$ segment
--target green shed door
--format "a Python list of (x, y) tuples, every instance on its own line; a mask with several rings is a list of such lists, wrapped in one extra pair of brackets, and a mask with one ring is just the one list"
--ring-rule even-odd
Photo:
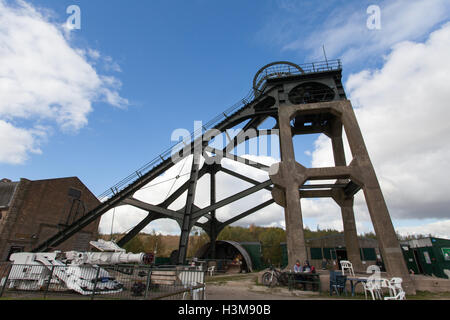
[(402, 246), (402, 250), (405, 261), (407, 265), (408, 270), (413, 270), (415, 274), (416, 274), (420, 273), (416, 263), (415, 260), (413, 250), (407, 246)]
[(361, 248), (362, 250), (362, 255), (364, 256), (364, 260), (367, 261), (375, 261), (377, 258), (375, 248)]
[(433, 252), (431, 248), (426, 247), (424, 248), (418, 248), (421, 265), (424, 273), (428, 275), (433, 275), (434, 272), (433, 267), (433, 262), (434, 256)]
[(443, 271), (443, 269), (445, 269), (443, 261), (443, 257), (440, 248), (434, 247), (432, 247), (430, 251), (431, 251), (432, 257), (431, 255), (433, 274), (436, 276), (442, 278), (447, 278), (447, 277)]
[(262, 258), (261, 249), (261, 245), (258, 243), (241, 243), (242, 247), (247, 251), (251, 259), (253, 267), (254, 270), (258, 271), (263, 269)]

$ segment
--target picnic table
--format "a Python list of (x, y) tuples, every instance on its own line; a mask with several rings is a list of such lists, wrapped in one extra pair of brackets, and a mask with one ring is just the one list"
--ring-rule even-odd
[[(367, 282), (369, 278), (367, 277), (347, 277), (347, 281), (348, 279), (350, 283), (352, 296), (356, 295), (355, 294), (355, 289), (358, 283), (365, 283)], [(377, 279), (375, 278), (372, 280), (381, 282), (381, 288), (384, 288), (385, 286), (383, 284), (386, 279), (381, 278)], [(384, 295), (382, 290), (379, 291), (381, 295), (382, 296)]]
[(351, 288), (351, 293), (353, 297), (355, 294), (355, 287), (356, 287), (358, 283), (366, 283), (368, 278), (366, 277), (347, 277), (347, 280), (349, 280)]
[(318, 273), (306, 272), (295, 272), (289, 271), (291, 272), (286, 272), (288, 279), (289, 290), (291, 290), (295, 288), (301, 288), (302, 290), (306, 290), (308, 285), (309, 285), (312, 291), (320, 291), (320, 276)]

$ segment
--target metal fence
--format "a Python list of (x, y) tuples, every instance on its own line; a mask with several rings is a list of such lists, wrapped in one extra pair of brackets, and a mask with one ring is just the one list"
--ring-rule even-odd
[(205, 271), (185, 266), (178, 266), (170, 268), (161, 268), (139, 265), (113, 265), (109, 266), (85, 265), (78, 266), (64, 265), (51, 266), (37, 265), (22, 265), (6, 263), (0, 265), (0, 297), (11, 299), (27, 299), (100, 300), (204, 300), (206, 287), (204, 283)]

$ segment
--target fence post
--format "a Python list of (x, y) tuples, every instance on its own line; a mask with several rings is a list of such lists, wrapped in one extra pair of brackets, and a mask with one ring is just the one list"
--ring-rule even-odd
[(152, 272), (151, 268), (149, 268), (147, 276), (146, 284), (146, 288), (144, 296), (144, 299), (147, 299), (149, 288), (151, 278), (151, 274)]
[(44, 294), (44, 298), (45, 300), (49, 289), (50, 283), (52, 279), (55, 266), (53, 264), (51, 270), (47, 283), (46, 288)]
[(100, 269), (100, 266), (97, 266), (97, 271), (95, 279), (94, 286), (92, 293), (91, 300), (93, 300), (95, 296), (95, 292), (97, 285)]
[(190, 296), (191, 300), (194, 300), (194, 292), (192, 284), (191, 284), (190, 288), (189, 286)]
[(6, 275), (3, 286), (2, 287), (0, 293), (0, 297), (4, 296), (3, 295), (4, 290), (6, 287), (10, 273), (12, 269), (13, 264), (10, 264), (9, 267), (9, 269), (7, 273), (6, 274)]

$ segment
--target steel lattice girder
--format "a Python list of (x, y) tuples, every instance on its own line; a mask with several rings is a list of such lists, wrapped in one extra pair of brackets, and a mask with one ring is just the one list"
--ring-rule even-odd
[[(116, 206), (130, 204), (148, 211), (149, 215), (145, 218), (118, 242), (123, 245), (152, 221), (162, 218), (171, 218), (183, 225), (184, 213), (167, 209), (167, 207), (187, 190), (190, 184), (189, 180), (176, 190), (162, 203), (158, 205), (150, 205), (133, 198), (133, 194), (158, 177), (195, 150), (195, 146), (201, 145), (202, 153), (211, 152), (217, 160), (215, 166), (205, 165), (198, 171), (198, 180), (206, 173), (216, 174), (219, 170), (245, 181), (256, 185), (228, 198), (201, 209), (190, 211), (191, 221), (186, 225), (187, 229), (195, 225), (211, 230), (211, 223), (217, 225), (212, 227), (217, 230), (221, 229), (226, 225), (257, 211), (270, 204), (266, 203), (258, 205), (254, 208), (240, 214), (226, 222), (220, 222), (208, 215), (217, 209), (240, 199), (248, 195), (263, 189), (270, 190), (272, 184), (270, 180), (260, 183), (221, 166), (217, 164), (221, 159), (226, 158), (268, 172), (269, 166), (232, 154), (229, 150), (252, 137), (277, 133), (271, 130), (257, 130), (257, 127), (269, 117), (277, 118), (278, 109), (269, 107), (257, 108), (262, 105), (266, 106), (269, 99), (272, 95), (276, 95), (277, 85), (275, 85), (257, 98), (240, 109), (213, 128), (222, 133), (238, 124), (248, 120), (241, 133), (234, 137), (226, 147), (221, 150), (210, 147), (204, 139), (208, 132), (188, 144), (180, 153), (180, 157), (166, 159), (144, 175), (139, 175), (139, 178), (76, 221), (49, 239), (38, 245), (33, 251), (46, 251), (60, 244)], [(305, 190), (300, 194), (304, 197), (329, 196), (329, 190)], [(346, 191), (351, 196), (359, 190), (359, 185), (348, 183)], [(209, 218), (209, 222), (202, 224), (196, 221), (203, 216)], [(341, 186), (335, 185), (323, 185), (316, 188), (335, 188)], [(252, 136), (246, 135), (247, 129), (255, 129)], [(301, 189), (311, 189), (315, 186), (302, 186)], [(277, 129), (277, 125), (272, 129)]]
[[(174, 165), (185, 158), (186, 155), (175, 159), (172, 157), (165, 160), (145, 174), (141, 176), (122, 190), (118, 192), (111, 197), (64, 229), (40, 244), (32, 252), (47, 251), (63, 242), (75, 234), (113, 208), (121, 204), (123, 200), (133, 196), (134, 193), (168, 170)], [(213, 128), (213, 129), (223, 133), (226, 130), (244, 121), (259, 116), (265, 115), (268, 113), (255, 111), (253, 107), (259, 103), (264, 96), (260, 96), (240, 109)], [(188, 145), (182, 151), (183, 154), (192, 154), (196, 145), (200, 144), (205, 145), (204, 137), (207, 133), (197, 138)], [(271, 110), (268, 114), (276, 114), (276, 110)], [(236, 157), (230, 154), (224, 154), (233, 157), (232, 160)], [(254, 163), (248, 161), (244, 163)], [(209, 151), (204, 149), (202, 151)], [(263, 167), (263, 165), (257, 165)]]

